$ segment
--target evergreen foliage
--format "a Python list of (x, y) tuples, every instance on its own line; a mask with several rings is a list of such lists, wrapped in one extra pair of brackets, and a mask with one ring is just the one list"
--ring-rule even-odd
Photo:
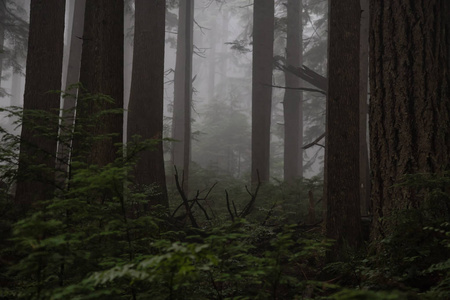
[[(309, 191), (313, 191), (314, 199), (320, 201), (320, 181), (315, 180), (299, 182), (296, 187), (279, 183), (262, 187), (257, 196), (254, 208), (246, 218), (230, 218), (223, 191), (212, 192), (204, 199), (217, 199), (214, 205), (206, 206), (210, 216), (209, 221), (197, 206), (192, 210), (199, 228), (188, 225), (186, 214), (169, 212), (163, 207), (147, 207), (148, 194), (134, 192), (128, 172), (136, 162), (137, 153), (154, 145), (154, 141), (131, 142), (126, 149), (114, 162), (102, 167), (79, 162), (75, 156), (72, 160), (72, 173), (65, 188), (58, 189), (53, 198), (37, 203), (25, 213), (14, 206), (11, 195), (17, 161), (17, 148), (18, 138), (3, 131), (2, 147), (0, 153), (3, 163), (1, 167), (2, 181), (0, 200), (0, 299), (304, 299), (445, 299), (449, 297), (450, 275), (449, 249), (450, 245), (448, 216), (441, 207), (448, 203), (449, 174), (423, 174), (406, 176), (403, 184), (414, 189), (424, 197), (429, 205), (427, 210), (398, 211), (393, 221), (394, 229), (381, 240), (358, 253), (349, 252), (345, 261), (326, 265), (325, 254), (334, 242), (323, 238), (321, 227), (306, 221)], [(238, 189), (239, 181), (233, 182), (223, 175), (213, 179), (224, 179), (230, 191), (229, 198), (238, 213), (249, 203), (251, 197)], [(86, 141), (102, 139), (88, 135), (90, 123), (96, 121), (95, 115), (82, 126)], [(90, 101), (112, 101), (106, 96), (89, 94)], [(211, 179), (213, 174), (204, 169), (197, 181)], [(20, 119), (20, 111), (11, 108), (6, 110)], [(173, 194), (172, 203), (180, 202), (179, 198)], [(99, 114), (118, 113), (114, 110)]]

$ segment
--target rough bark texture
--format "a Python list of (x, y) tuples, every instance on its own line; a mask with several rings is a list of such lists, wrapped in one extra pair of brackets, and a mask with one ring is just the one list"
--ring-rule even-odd
[(74, 119), (74, 110), (76, 103), (76, 97), (78, 89), (71, 88), (71, 85), (77, 84), (79, 82), (82, 46), (83, 41), (79, 38), (83, 36), (84, 16), (85, 6), (86, 0), (75, 0), (73, 4), (73, 12), (70, 37), (67, 72), (66, 78), (63, 78), (64, 82), (64, 87), (70, 95), (63, 98), (63, 107), (60, 134), (60, 141), (58, 145), (58, 152), (57, 169), (62, 172), (62, 181), (64, 181), (67, 176), (70, 156), (70, 146), (71, 142), (70, 135), (73, 129)]
[(399, 0), (397, 1), (371, 1), (370, 11), (371, 17), (370, 42), (370, 80), (371, 92), (370, 115), (370, 143), (372, 178), (372, 199), (374, 214), (372, 237), (377, 239), (390, 229), (389, 215), (399, 210), (421, 207), (422, 203), (412, 190), (405, 187), (392, 187), (400, 182), (405, 174), (424, 173), (439, 173), (450, 168), (450, 106), (449, 85), (450, 81), (449, 68), (449, 23), (450, 3), (445, 0)]
[[(63, 52), (65, 1), (55, 0), (32, 0), (30, 6), (30, 23), (24, 101), (24, 112), (22, 128), (17, 187), (15, 199), (18, 203), (26, 206), (35, 201), (48, 199), (54, 191), (55, 163), (58, 129), (58, 119), (60, 104), (60, 94), (52, 94), (47, 92), (61, 89), (61, 79)], [(32, 115), (35, 110), (42, 110), (52, 114), (52, 118), (46, 119)], [(36, 169), (30, 167), (39, 165), (43, 166)], [(46, 127), (45, 132), (41, 131), (42, 127)], [(45, 76), (41, 75), (45, 69)]]
[[(80, 77), (80, 82), (89, 93), (94, 94), (102, 93), (114, 99), (114, 103), (101, 102), (96, 104), (92, 101), (80, 101), (84, 95), (78, 96), (76, 127), (81, 124), (79, 120), (88, 118), (106, 109), (123, 109), (123, 80), (124, 6), (124, 0), (87, 0), (86, 4)], [(77, 155), (84, 154), (79, 159), (88, 163), (103, 166), (115, 160), (117, 148), (114, 143), (122, 143), (123, 114), (109, 114), (104, 116), (90, 129), (89, 133), (93, 136), (112, 134), (114, 135), (100, 141), (96, 141), (84, 148), (81, 141), (82, 137), (75, 138), (73, 148)]]
[(272, 82), (273, 59), (274, 19), (274, 0), (260, 0), (254, 2), (253, 23), (253, 58), (252, 81), (252, 158), (251, 177), (252, 183), (258, 183), (258, 172), (261, 182), (268, 182), (270, 174), (270, 133), (271, 113), (272, 89), (270, 86)]
[(180, 2), (176, 62), (174, 84), (173, 133), (172, 137), (176, 140), (172, 145), (172, 163), (177, 166), (179, 173), (184, 172), (184, 188), (188, 187), (188, 182), (190, 155), (190, 146), (191, 126), (190, 122), (192, 90), (192, 77), (193, 29), (193, 12), (194, 0), (187, 0)]
[[(303, 94), (300, 90), (288, 89), (285, 92), (283, 101), (285, 130), (284, 135), (284, 180), (291, 181), (302, 176), (303, 170), (303, 153), (302, 149), (303, 141), (303, 115), (302, 106)], [(301, 0), (289, 0), (287, 4), (287, 34), (286, 57), (286, 63), (297, 68), (302, 65), (302, 52), (303, 48), (302, 37), (301, 15), (302, 9)], [(301, 81), (299, 77), (289, 72), (285, 72), (285, 78), (286, 86), (290, 88), (297, 88), (301, 87)]]
[(335, 251), (330, 255), (334, 258), (339, 258), (342, 254), (342, 246), (348, 246), (353, 247), (358, 246), (361, 234), (359, 188), (359, 137), (359, 51), (360, 29), (360, 6), (359, 1), (349, 0), (331, 0), (329, 4), (329, 25), (328, 82), (326, 140), (326, 155), (325, 194), (327, 201), (327, 211), (326, 228), (327, 236), (337, 241)]
[(134, 47), (130, 100), (128, 108), (128, 140), (132, 139), (134, 135), (138, 135), (143, 139), (159, 139), (154, 149), (145, 150), (139, 154), (139, 159), (134, 169), (134, 183), (141, 189), (145, 190), (145, 186), (154, 186), (156, 194), (150, 196), (150, 205), (160, 204), (168, 207), (168, 202), (165, 175), (162, 139), (163, 124), (164, 60), (165, 32), (165, 0), (136, 0)]
[(359, 108), (360, 112), (360, 140), (359, 144), (360, 158), (360, 190), (361, 214), (365, 216), (369, 214), (370, 206), (370, 178), (369, 157), (367, 137), (368, 128), (367, 124), (368, 118), (368, 90), (369, 44), (369, 0), (361, 0), (361, 14), (360, 37), (360, 104)]

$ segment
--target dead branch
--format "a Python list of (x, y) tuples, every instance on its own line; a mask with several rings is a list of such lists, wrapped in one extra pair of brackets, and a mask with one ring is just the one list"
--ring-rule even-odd
[(318, 144), (319, 141), (325, 137), (326, 133), (324, 133), (322, 134), (312, 142), (308, 144), (303, 146), (302, 149), (307, 149), (315, 145), (320, 145), (318, 146), (325, 147), (322, 145)]
[[(186, 196), (184, 190), (180, 184), (179, 180), (178, 173), (176, 166), (174, 166), (175, 170), (175, 181), (177, 189), (182, 199), (186, 210), (186, 214), (187, 214), (190, 220), (193, 227), (198, 228), (200, 228), (199, 227), (192, 213), (192, 209), (191, 211), (192, 206), (189, 205), (189, 201)], [(183, 177), (183, 184), (184, 182), (184, 175)]]
[(248, 204), (247, 204), (239, 215), (240, 218), (245, 218), (251, 211), (256, 200), (257, 195), (261, 184), (259, 173), (257, 170), (258, 183), (254, 193), (251, 193), (247, 186), (244, 186), (251, 197), (251, 199)]
[[(309, 68), (303, 65), (301, 67), (297, 67), (290, 65), (286, 65), (286, 59), (280, 56), (276, 56), (274, 63), (275, 67), (282, 71), (291, 73), (323, 91), (324, 94), (326, 94), (328, 90), (328, 79)], [(284, 63), (282, 65), (280, 61)]]
[(234, 216), (230, 208), (229, 196), (227, 190), (225, 190), (226, 197), (227, 209), (231, 218), (232, 222), (234, 222)]

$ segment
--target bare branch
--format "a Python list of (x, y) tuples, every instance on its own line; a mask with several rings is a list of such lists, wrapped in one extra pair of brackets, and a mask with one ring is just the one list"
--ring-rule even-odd
[(307, 149), (315, 145), (317, 145), (323, 147), (325, 146), (322, 145), (317, 143), (319, 142), (319, 141), (325, 137), (326, 133), (324, 133), (322, 134), (312, 142), (308, 144), (303, 146), (302, 149)]

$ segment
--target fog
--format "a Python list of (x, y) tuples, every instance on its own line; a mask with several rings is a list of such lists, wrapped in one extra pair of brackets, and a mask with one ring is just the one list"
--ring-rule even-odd
[[(195, 0), (195, 7), (193, 73), (192, 134), (192, 151), (193, 173), (205, 168), (216, 173), (243, 179), (249, 179), (251, 158), (251, 116), (252, 32), (252, 0)], [(322, 75), (326, 75), (326, 1), (308, 1), (304, 1), (303, 26), (304, 64)], [(165, 138), (171, 138), (171, 123), (173, 108), (173, 86), (176, 52), (178, 7), (175, 5), (167, 10), (166, 27), (164, 109), (165, 107)], [(283, 175), (283, 100), (284, 88), (273, 88), (271, 140), (271, 177), (282, 180)], [(312, 92), (304, 92), (303, 104), (304, 126), (304, 143), (308, 144), (324, 132), (325, 112), (325, 96)], [(1, 86), (5, 94), (1, 99), (1, 106), (22, 105), (25, 79), (25, 60), (18, 58), (15, 70), (10, 66), (3, 68)], [(133, 24), (133, 1), (127, 1), (125, 24), (124, 90), (125, 108), (127, 108), (131, 79)], [(304, 151), (304, 177), (310, 177), (323, 174), (323, 147), (315, 145)], [(276, 4), (276, 28), (274, 44), (274, 56), (285, 56), (286, 36), (283, 21), (286, 17), (285, 1), (278, 0)], [(67, 75), (68, 54), (70, 49), (71, 29), (74, 0), (67, 1), (66, 14), (64, 65), (62, 76), (63, 86)], [(283, 72), (275, 69), (273, 73), (273, 86), (285, 87)], [(24, 21), (28, 21), (29, 0), (15, 1), (22, 8), (21, 15)], [(5, 36), (4, 48), (13, 47), (13, 37)], [(166, 143), (166, 161), (170, 161), (169, 143)], [(12, 122), (3, 116), (2, 126)], [(12, 125), (6, 125), (12, 131)], [(304, 87), (311, 87), (305, 82)], [(176, 1), (168, 1), (171, 5)]]

